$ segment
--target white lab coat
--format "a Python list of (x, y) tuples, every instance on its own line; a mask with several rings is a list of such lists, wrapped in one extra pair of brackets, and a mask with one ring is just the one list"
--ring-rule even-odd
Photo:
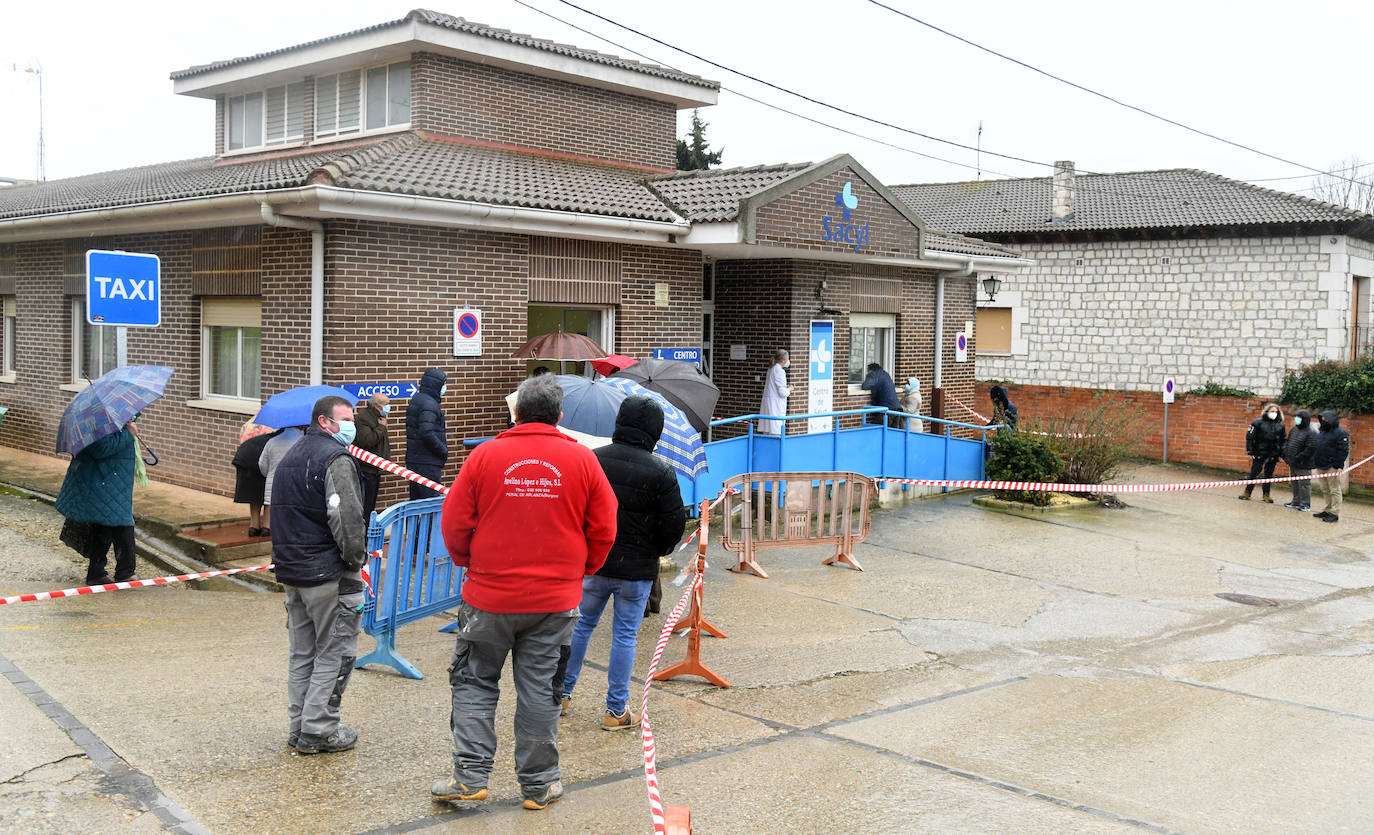
[[(780, 363), (775, 363), (770, 367), (765, 383), (759, 414), (770, 415), (787, 415), (787, 401), (792, 389), (787, 383), (785, 371)], [(759, 420), (759, 433), (778, 435), (783, 434), (783, 420)]]

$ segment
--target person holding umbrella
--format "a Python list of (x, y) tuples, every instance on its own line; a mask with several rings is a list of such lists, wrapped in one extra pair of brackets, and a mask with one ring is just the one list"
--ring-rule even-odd
[[(135, 579), (135, 545), (132, 497), (140, 445), (134, 425), (142, 409), (160, 397), (174, 369), (155, 366), (133, 366), (113, 369), (77, 394), (64, 412), (58, 428), (57, 451), (73, 454), (55, 506), (66, 519), (61, 539), (88, 560), (86, 583), (91, 586)], [(113, 545), (116, 564), (113, 579), (107, 573), (108, 553)]]

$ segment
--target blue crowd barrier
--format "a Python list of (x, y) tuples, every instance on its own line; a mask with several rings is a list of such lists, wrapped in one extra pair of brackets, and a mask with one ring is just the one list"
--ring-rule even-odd
[[(367, 602), (362, 623), (364, 631), (377, 640), (375, 651), (356, 659), (356, 669), (372, 663), (389, 665), (408, 678), (421, 679), (424, 675), (395, 648), (396, 632), (401, 626), (453, 607), (461, 603), (461, 588), (464, 571), (452, 564), (442, 539), (440, 520), (443, 498), (436, 497), (404, 502), (373, 513), (368, 526), (367, 548), (369, 552), (382, 551), (382, 556), (370, 558), (368, 568), (374, 593)], [(439, 631), (452, 631), (450, 626)]]

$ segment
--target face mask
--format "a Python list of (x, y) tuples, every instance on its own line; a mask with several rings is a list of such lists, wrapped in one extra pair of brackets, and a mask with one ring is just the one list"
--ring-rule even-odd
[(391, 408), (390, 404), (381, 407), (381, 415), (385, 417), (390, 414)]
[(1294, 422), (1294, 426), (1301, 426), (1304, 420), (1300, 417), (1295, 417)]
[(447, 386), (446, 384), (441, 386), (440, 393), (441, 397), (445, 395), (447, 391)]
[(1270, 411), (1268, 414), (1269, 419), (1274, 420), (1278, 418), (1278, 413)]
[(339, 431), (332, 433), (332, 437), (340, 443), (346, 446), (352, 443), (355, 437), (356, 431), (354, 421), (346, 420), (341, 421), (337, 421), (339, 425)]

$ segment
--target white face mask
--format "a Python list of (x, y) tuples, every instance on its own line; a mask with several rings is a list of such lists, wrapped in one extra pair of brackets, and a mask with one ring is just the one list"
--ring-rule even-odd
[(1278, 419), (1278, 412), (1270, 411), (1268, 414), (1269, 419), (1274, 420)]

